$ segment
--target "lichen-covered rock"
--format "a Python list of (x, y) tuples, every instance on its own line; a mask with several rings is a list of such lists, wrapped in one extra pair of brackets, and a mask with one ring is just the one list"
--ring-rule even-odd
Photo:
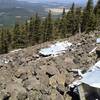
[(64, 95), (64, 94), (66, 91), (65, 86), (61, 85), (58, 84), (57, 88), (56, 88), (58, 92), (62, 95)]
[(41, 100), (51, 100), (49, 95), (42, 95)]
[(6, 100), (10, 98), (11, 96), (11, 94), (5, 90), (1, 90), (0, 93), (0, 100)]
[(52, 87), (56, 88), (58, 84), (65, 86), (63, 85), (65, 85), (66, 77), (64, 74), (58, 74), (53, 76), (49, 79), (49, 83)]
[(23, 85), (28, 91), (33, 90), (39, 90), (40, 88), (40, 81), (35, 78), (37, 77), (30, 77), (30, 78), (25, 81), (24, 80), (24, 85)]
[(50, 100), (64, 100), (64, 98), (58, 91), (53, 89), (50, 96)]
[(42, 96), (42, 95), (39, 91), (35, 90), (31, 90), (30, 92), (29, 90), (28, 96), (29, 100), (41, 100)]
[(55, 88), (57, 87), (57, 75), (52, 76), (49, 80), (50, 87), (51, 86)]
[[(6, 91), (11, 94), (10, 100), (25, 100), (23, 98), (26, 98), (27, 96), (27, 92), (25, 88), (19, 84), (13, 82), (8, 84), (7, 83)], [(19, 99), (19, 97), (20, 97), (20, 98)], [(22, 98), (22, 99), (21, 99), (21, 98)]]
[(47, 70), (46, 73), (49, 77), (55, 75), (59, 74), (59, 70), (54, 66), (47, 66)]
[(60, 74), (58, 74), (57, 77), (57, 83), (64, 86), (66, 78), (66, 76), (62, 73)]
[(17, 99), (19, 100), (23, 100), (27, 99), (27, 93), (19, 92), (17, 96)]

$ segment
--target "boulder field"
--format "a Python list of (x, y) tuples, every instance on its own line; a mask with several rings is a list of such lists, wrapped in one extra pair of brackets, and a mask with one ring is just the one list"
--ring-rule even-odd
[[(65, 39), (73, 44), (72, 47), (65, 52), (56, 56), (50, 56), (44, 57), (39, 55), (39, 50), (42, 48), (44, 48), (55, 42), (56, 41), (41, 44), (30, 47), (23, 49), (12, 51), (7, 54), (0, 55), (0, 100), (75, 100), (69, 95), (68, 94), (68, 90), (69, 92), (68, 85), (72, 82), (77, 78), (76, 74), (75, 74), (70, 70), (75, 69), (81, 69), (84, 71), (85, 71), (96, 62), (99, 60), (99, 56), (96, 53), (96, 51), (92, 52), (91, 52), (96, 46), (98, 49), (99, 45), (100, 44), (96, 44), (96, 37), (97, 39), (95, 32), (91, 32), (88, 34), (84, 34), (86, 33), (80, 34), (78, 34), (69, 38)], [(63, 38), (62, 40), (59, 41), (63, 41)], [(98, 51), (99, 53), (99, 48)]]

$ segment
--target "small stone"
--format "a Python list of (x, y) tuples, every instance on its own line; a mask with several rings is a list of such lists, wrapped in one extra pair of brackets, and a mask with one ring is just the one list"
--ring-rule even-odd
[(50, 100), (64, 100), (63, 96), (57, 91), (58, 90), (53, 89), (50, 96)]
[(46, 73), (50, 78), (52, 76), (59, 73), (59, 70), (54, 66), (48, 66)]
[(27, 97), (27, 93), (25, 93), (19, 92), (17, 98), (19, 100), (25, 100)]
[(57, 86), (57, 76), (55, 75), (53, 76), (49, 79), (49, 83), (52, 87), (56, 88)]
[(35, 78), (36, 77), (32, 77), (28, 79), (29, 80), (24, 81), (24, 87), (29, 91), (33, 89), (33, 90), (36, 89), (34, 90), (39, 90), (40, 88), (40, 81)]
[(64, 95), (65, 89), (66, 88), (62, 85), (58, 85), (57, 87), (57, 91), (62, 95)]

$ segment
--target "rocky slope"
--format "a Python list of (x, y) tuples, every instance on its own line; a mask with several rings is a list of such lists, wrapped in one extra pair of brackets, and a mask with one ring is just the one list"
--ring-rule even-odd
[(89, 54), (90, 51), (93, 50), (94, 47), (98, 46), (96, 43), (96, 34), (91, 32), (90, 34), (83, 34), (72, 36), (71, 38), (65, 39), (63, 40), (67, 40), (74, 44), (73, 45), (72, 49), (67, 50), (66, 53), (60, 55), (56, 57), (50, 57), (52, 56), (46, 57), (42, 57), (38, 55), (38, 51), (42, 48), (47, 46), (53, 42), (40, 44), (35, 46), (24, 49), (20, 49), (9, 53), (4, 55), (0, 55), (0, 100), (75, 100), (75, 98), (71, 99), (73, 98), (67, 94), (68, 90), (68, 85), (75, 80), (76, 76), (75, 75), (71, 70), (77, 68), (84, 70), (86, 70), (98, 60), (97, 57), (96, 53), (93, 53)]

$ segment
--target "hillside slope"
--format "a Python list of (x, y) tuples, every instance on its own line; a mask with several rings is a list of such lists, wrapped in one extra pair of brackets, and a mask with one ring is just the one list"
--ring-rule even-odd
[[(9, 52), (8, 54), (0, 55), (0, 100), (10, 100), (71, 100), (71, 97), (67, 94), (68, 90), (68, 84), (70, 84), (74, 79), (75, 81), (75, 75), (71, 72), (70, 71), (75, 68), (76, 69), (77, 68), (81, 69), (86, 70), (98, 60), (97, 57), (96, 53), (90, 55), (89, 52), (94, 49), (93, 48), (97, 46), (96, 42), (96, 38), (95, 33), (86, 34), (82, 33), (84, 34), (77, 34), (77, 35), (67, 39), (61, 40), (59, 41), (64, 41), (66, 40), (72, 43), (73, 45), (72, 47), (63, 54), (61, 54), (57, 56), (52, 56), (44, 57), (39, 55), (39, 50), (48, 46), (53, 43), (58, 42), (56, 41), (50, 42), (37, 45), (28, 48), (22, 49), (17, 50)], [(72, 99), (74, 100), (76, 98)]]

